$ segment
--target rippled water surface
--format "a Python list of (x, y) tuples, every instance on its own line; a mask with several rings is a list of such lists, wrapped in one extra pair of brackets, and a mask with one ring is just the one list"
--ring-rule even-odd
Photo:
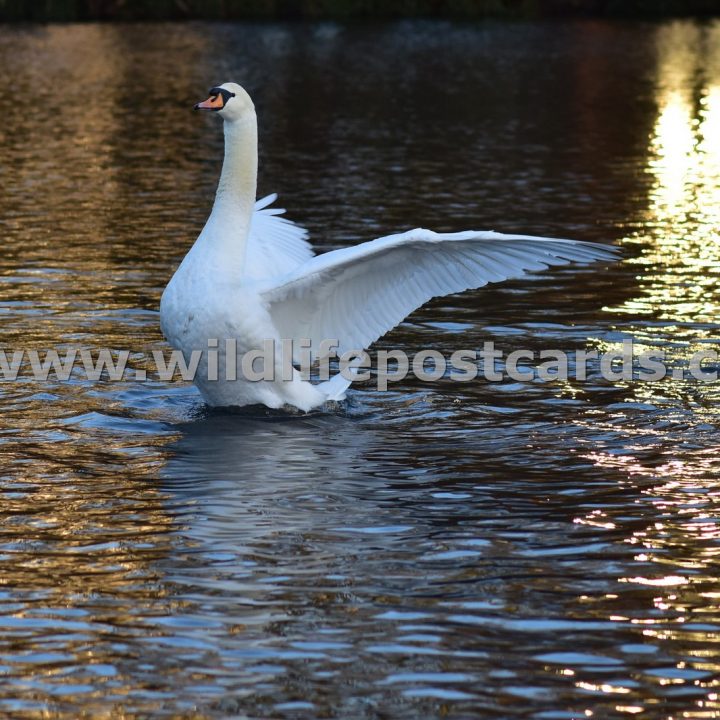
[[(401, 382), (382, 394), (369, 384), (356, 386), (345, 409), (303, 417), (206, 411), (194, 387), (179, 382), (37, 381), (25, 376), (0, 383), (0, 717), (377, 718), (719, 718), (720, 649), (718, 384), (671, 377), (656, 383), (604, 380), (594, 365), (584, 382)], [(231, 79), (244, 83), (256, 100), (261, 125), (261, 192), (279, 191), (293, 218), (307, 225), (321, 250), (419, 225), (445, 230), (477, 227), (613, 242), (625, 247), (622, 263), (556, 271), (432, 302), (377, 345), (446, 353), (494, 340), (500, 349), (614, 350), (631, 337), (641, 349), (662, 350), (677, 369), (698, 349), (718, 349), (720, 189), (720, 24), (618, 25), (588, 22), (570, 24), (236, 25), (29, 26), (0, 28), (0, 220), (0, 317), (3, 348), (132, 349), (135, 360), (162, 344), (157, 313), (160, 293), (205, 221), (219, 171), (222, 140), (218, 119), (188, 111), (211, 85)]]

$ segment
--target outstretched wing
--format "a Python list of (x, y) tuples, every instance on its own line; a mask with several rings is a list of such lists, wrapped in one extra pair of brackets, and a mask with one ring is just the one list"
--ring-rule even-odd
[(314, 256), (313, 250), (307, 241), (308, 231), (304, 228), (281, 216), (285, 213), (285, 209), (268, 207), (277, 199), (277, 194), (273, 193), (256, 202), (249, 233), (246, 254), (245, 274), (254, 279), (267, 278), (288, 273)]
[(618, 248), (588, 242), (474, 231), (442, 233), (416, 229), (314, 257), (266, 287), (261, 293), (281, 338), (309, 339), (315, 357), (323, 338), (340, 340), (339, 354), (348, 350), (362, 350), (398, 324), (409, 314), (433, 297), (456, 293), (490, 283), (522, 276), (528, 272), (573, 262), (581, 263), (614, 259)]

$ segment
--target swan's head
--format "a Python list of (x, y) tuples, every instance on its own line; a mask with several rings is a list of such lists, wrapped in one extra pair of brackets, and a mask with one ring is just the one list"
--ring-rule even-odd
[(193, 109), (214, 111), (226, 121), (236, 121), (254, 112), (254, 105), (248, 93), (237, 83), (228, 82), (210, 89), (208, 99), (195, 105)]

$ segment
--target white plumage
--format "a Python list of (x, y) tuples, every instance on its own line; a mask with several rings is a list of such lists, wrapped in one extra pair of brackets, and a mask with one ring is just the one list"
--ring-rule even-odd
[(398, 324), (410, 313), (432, 298), (481, 287), (489, 283), (519, 277), (530, 271), (573, 262), (585, 262), (612, 257), (614, 248), (575, 241), (475, 231), (439, 233), (424, 229), (417, 229), (317, 256), (296, 267), (286, 278), (273, 278), (260, 292), (281, 337), (310, 338), (314, 348), (325, 338), (336, 338), (340, 341), (339, 352), (365, 348)]
[(307, 239), (309, 234), (307, 230), (282, 217), (284, 209), (268, 207), (277, 199), (277, 194), (273, 193), (256, 202), (250, 226), (246, 264), (243, 275), (248, 278), (256, 279), (289, 273), (303, 263), (311, 259), (315, 255)]
[(203, 231), (166, 288), (161, 303), (161, 325), (166, 338), (189, 360), (193, 351), (207, 351), (209, 339), (218, 340), (219, 361), (218, 380), (208, 378), (208, 360), (204, 354), (194, 381), (211, 405), (242, 405), (261, 403), (273, 408), (288, 404), (307, 411), (331, 399), (341, 399), (350, 382), (339, 375), (325, 383), (311, 384), (293, 370), (291, 380), (282, 380), (282, 353), (275, 352), (275, 380), (249, 381), (239, 373), (236, 379), (227, 379), (225, 341), (232, 338), (238, 357), (263, 347), (265, 339), (274, 340), (279, 351), (282, 339), (309, 339), (316, 358), (322, 339), (338, 339), (340, 352), (363, 350), (431, 298), (459, 292), (555, 265), (614, 258), (616, 248), (577, 241), (475, 231), (440, 233), (418, 229), (315, 256), (307, 240), (307, 231), (282, 217), (283, 210), (271, 208), (275, 194), (255, 202), (257, 163), (256, 117), (251, 99), (239, 85), (228, 83), (211, 90), (211, 98), (200, 106), (217, 111), (225, 121), (225, 159), (213, 209)]

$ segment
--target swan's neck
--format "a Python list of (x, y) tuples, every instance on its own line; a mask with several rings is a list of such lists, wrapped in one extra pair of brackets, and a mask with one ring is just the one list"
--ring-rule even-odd
[(232, 215), (235, 220), (242, 220), (249, 225), (256, 194), (257, 168), (257, 122), (254, 112), (241, 120), (224, 123), (225, 145), (223, 166), (214, 204), (212, 214)]
[(258, 161), (257, 152), (257, 123), (255, 114), (251, 113), (240, 120), (232, 122), (224, 122), (225, 145), (223, 166), (213, 207), (205, 229), (218, 256), (218, 260), (229, 270), (235, 273), (241, 272), (245, 262), (246, 247), (256, 196), (257, 170)]

